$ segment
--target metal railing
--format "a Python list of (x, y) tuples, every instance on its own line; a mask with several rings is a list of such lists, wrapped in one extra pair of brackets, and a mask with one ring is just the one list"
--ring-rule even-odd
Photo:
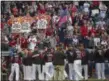
[(1, 56), (9, 56), (9, 51), (1, 51)]

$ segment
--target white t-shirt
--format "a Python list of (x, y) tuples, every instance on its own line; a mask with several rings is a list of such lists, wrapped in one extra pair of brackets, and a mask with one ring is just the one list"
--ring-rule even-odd
[(73, 30), (73, 26), (69, 25), (68, 27), (67, 25), (67, 29), (68, 31)]
[(84, 12), (89, 12), (89, 10), (90, 4), (86, 2), (87, 3), (84, 3), (83, 7), (84, 5)]
[(59, 17), (55, 15), (53, 17), (53, 22), (56, 23), (59, 21)]
[(67, 34), (70, 36), (74, 35), (73, 34), (73, 26), (69, 25), (68, 27), (67, 25)]
[(68, 20), (72, 25), (72, 19), (70, 15), (68, 18)]
[(99, 43), (100, 45), (100, 38), (96, 37), (95, 39), (94, 37), (94, 45), (97, 46), (98, 46)]
[(79, 40), (77, 38), (73, 38), (73, 44), (76, 45), (78, 44)]
[(9, 43), (8, 39), (5, 35), (5, 38), (4, 38), (7, 44)]
[(37, 39), (35, 37), (33, 38), (30, 37), (28, 40), (29, 41), (29, 45), (28, 48), (32, 50), (34, 50), (34, 49), (36, 45)]
[(103, 40), (102, 39), (101, 44), (106, 46), (107, 45), (107, 41)]
[(105, 21), (99, 21), (96, 23), (98, 28), (99, 26), (102, 27), (104, 27), (102, 26), (106, 24)]
[(106, 4), (105, 6), (102, 2), (99, 6), (100, 12), (100, 16), (103, 18), (105, 18), (107, 9)]
[(100, 4), (99, 7), (100, 11), (106, 11), (107, 9), (106, 5), (102, 4)]
[(57, 43), (56, 39), (57, 38), (54, 37), (50, 38), (50, 43), (52, 48), (55, 48)]

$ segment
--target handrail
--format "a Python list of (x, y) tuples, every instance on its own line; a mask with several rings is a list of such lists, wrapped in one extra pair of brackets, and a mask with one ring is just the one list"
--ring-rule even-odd
[(9, 56), (9, 51), (1, 51), (1, 56)]
[[(9, 56), (9, 53), (11, 52), (7, 51), (1, 51), (1, 56)], [(14, 54), (16, 54), (15, 52)]]

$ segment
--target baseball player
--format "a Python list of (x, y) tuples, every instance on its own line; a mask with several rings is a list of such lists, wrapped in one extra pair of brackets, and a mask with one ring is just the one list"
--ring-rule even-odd
[(67, 58), (69, 67), (69, 78), (70, 80), (74, 80), (74, 63), (73, 65), (74, 61), (74, 54), (75, 52), (74, 47), (73, 49), (71, 45), (69, 45), (69, 47), (66, 53), (67, 54)]
[(46, 51), (44, 56), (45, 64), (45, 73), (46, 75), (45, 80), (50, 80), (53, 76), (53, 52), (52, 54), (50, 47), (47, 51), (47, 53)]
[(40, 56), (41, 60), (40, 58), (41, 66), (41, 74), (39, 76), (39, 80), (45, 80), (45, 75), (44, 77), (45, 71), (45, 67), (44, 54), (45, 50), (40, 50), (39, 53), (40, 51)]
[(95, 52), (94, 56), (94, 60), (96, 64), (96, 68), (97, 78), (100, 79), (105, 80), (105, 66), (104, 61), (105, 61), (104, 57), (103, 48), (100, 46), (102, 45), (98, 46), (96, 51)]
[(30, 52), (26, 49), (22, 51), (23, 61), (23, 70), (24, 76), (24, 80), (32, 80), (32, 57), (31, 53), (28, 53)]
[(37, 40), (35, 36), (36, 35), (31, 35), (28, 40), (29, 45), (28, 46), (29, 49), (33, 52), (36, 45)]
[(82, 64), (82, 68), (84, 72), (84, 79), (87, 80), (88, 80), (88, 64), (89, 56), (88, 58), (89, 55), (87, 49), (86, 51), (83, 44), (81, 44), (80, 48), (81, 56)]
[(20, 70), (19, 64), (21, 64), (21, 60), (19, 56), (20, 55), (16, 55), (12, 57), (11, 58), (11, 64), (12, 62), (11, 67), (11, 72), (9, 76), (9, 81), (13, 81), (14, 73), (15, 72), (16, 73), (15, 80), (18, 81), (19, 81), (19, 71), (20, 73), (19, 68)]
[(33, 63), (32, 61), (32, 79), (35, 80), (36, 80), (36, 70), (38, 73), (38, 78), (40, 81), (41, 69), (41, 60), (38, 47), (36, 45), (35, 50), (33, 53), (32, 58)]
[[(82, 67), (81, 54), (80, 48), (75, 49), (76, 53), (73, 54), (75, 54), (74, 57), (74, 66), (75, 76), (74, 77), (76, 81), (82, 80), (83, 79), (82, 72)], [(80, 46), (79, 45), (79, 47), (80, 47)]]

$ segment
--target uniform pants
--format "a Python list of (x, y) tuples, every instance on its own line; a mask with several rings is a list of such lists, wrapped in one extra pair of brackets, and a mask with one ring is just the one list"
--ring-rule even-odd
[(65, 78), (68, 77), (67, 73), (64, 67), (64, 74)]
[(41, 73), (39, 75), (39, 80), (45, 80), (45, 75), (44, 77), (45, 71), (45, 65), (40, 66), (42, 67)]
[(83, 79), (82, 73), (82, 69), (81, 60), (75, 60), (74, 62), (74, 66), (75, 76), (75, 80), (78, 81)]
[(53, 76), (53, 70), (54, 72), (53, 63), (51, 62), (46, 62), (45, 65), (45, 73), (46, 75), (45, 80), (50, 80)]
[(84, 76), (85, 80), (88, 80), (88, 65), (82, 65), (82, 68), (84, 72)]
[(32, 80), (32, 66), (29, 66), (23, 65), (24, 78), (24, 80)]
[(38, 79), (41, 79), (39, 78), (41, 74), (41, 65), (39, 64), (32, 64), (32, 79), (35, 80), (36, 80), (36, 70), (38, 73)]
[(73, 63), (69, 63), (69, 78), (70, 80), (74, 80), (74, 64)]
[(65, 59), (64, 63), (65, 61), (64, 68), (64, 75), (66, 79), (68, 76), (67, 71), (66, 73), (67, 61)]
[(56, 81), (61, 80), (61, 81), (65, 79), (64, 72), (64, 65), (55, 65), (54, 68), (54, 74), (52, 80)]
[(96, 70), (97, 78), (99, 79), (103, 79), (104, 81), (105, 77), (105, 64), (103, 63), (96, 63)]
[(16, 73), (15, 80), (18, 81), (19, 79), (19, 64), (17, 63), (13, 63), (11, 66), (11, 72), (9, 76), (9, 81), (13, 81), (14, 73), (15, 72)]

